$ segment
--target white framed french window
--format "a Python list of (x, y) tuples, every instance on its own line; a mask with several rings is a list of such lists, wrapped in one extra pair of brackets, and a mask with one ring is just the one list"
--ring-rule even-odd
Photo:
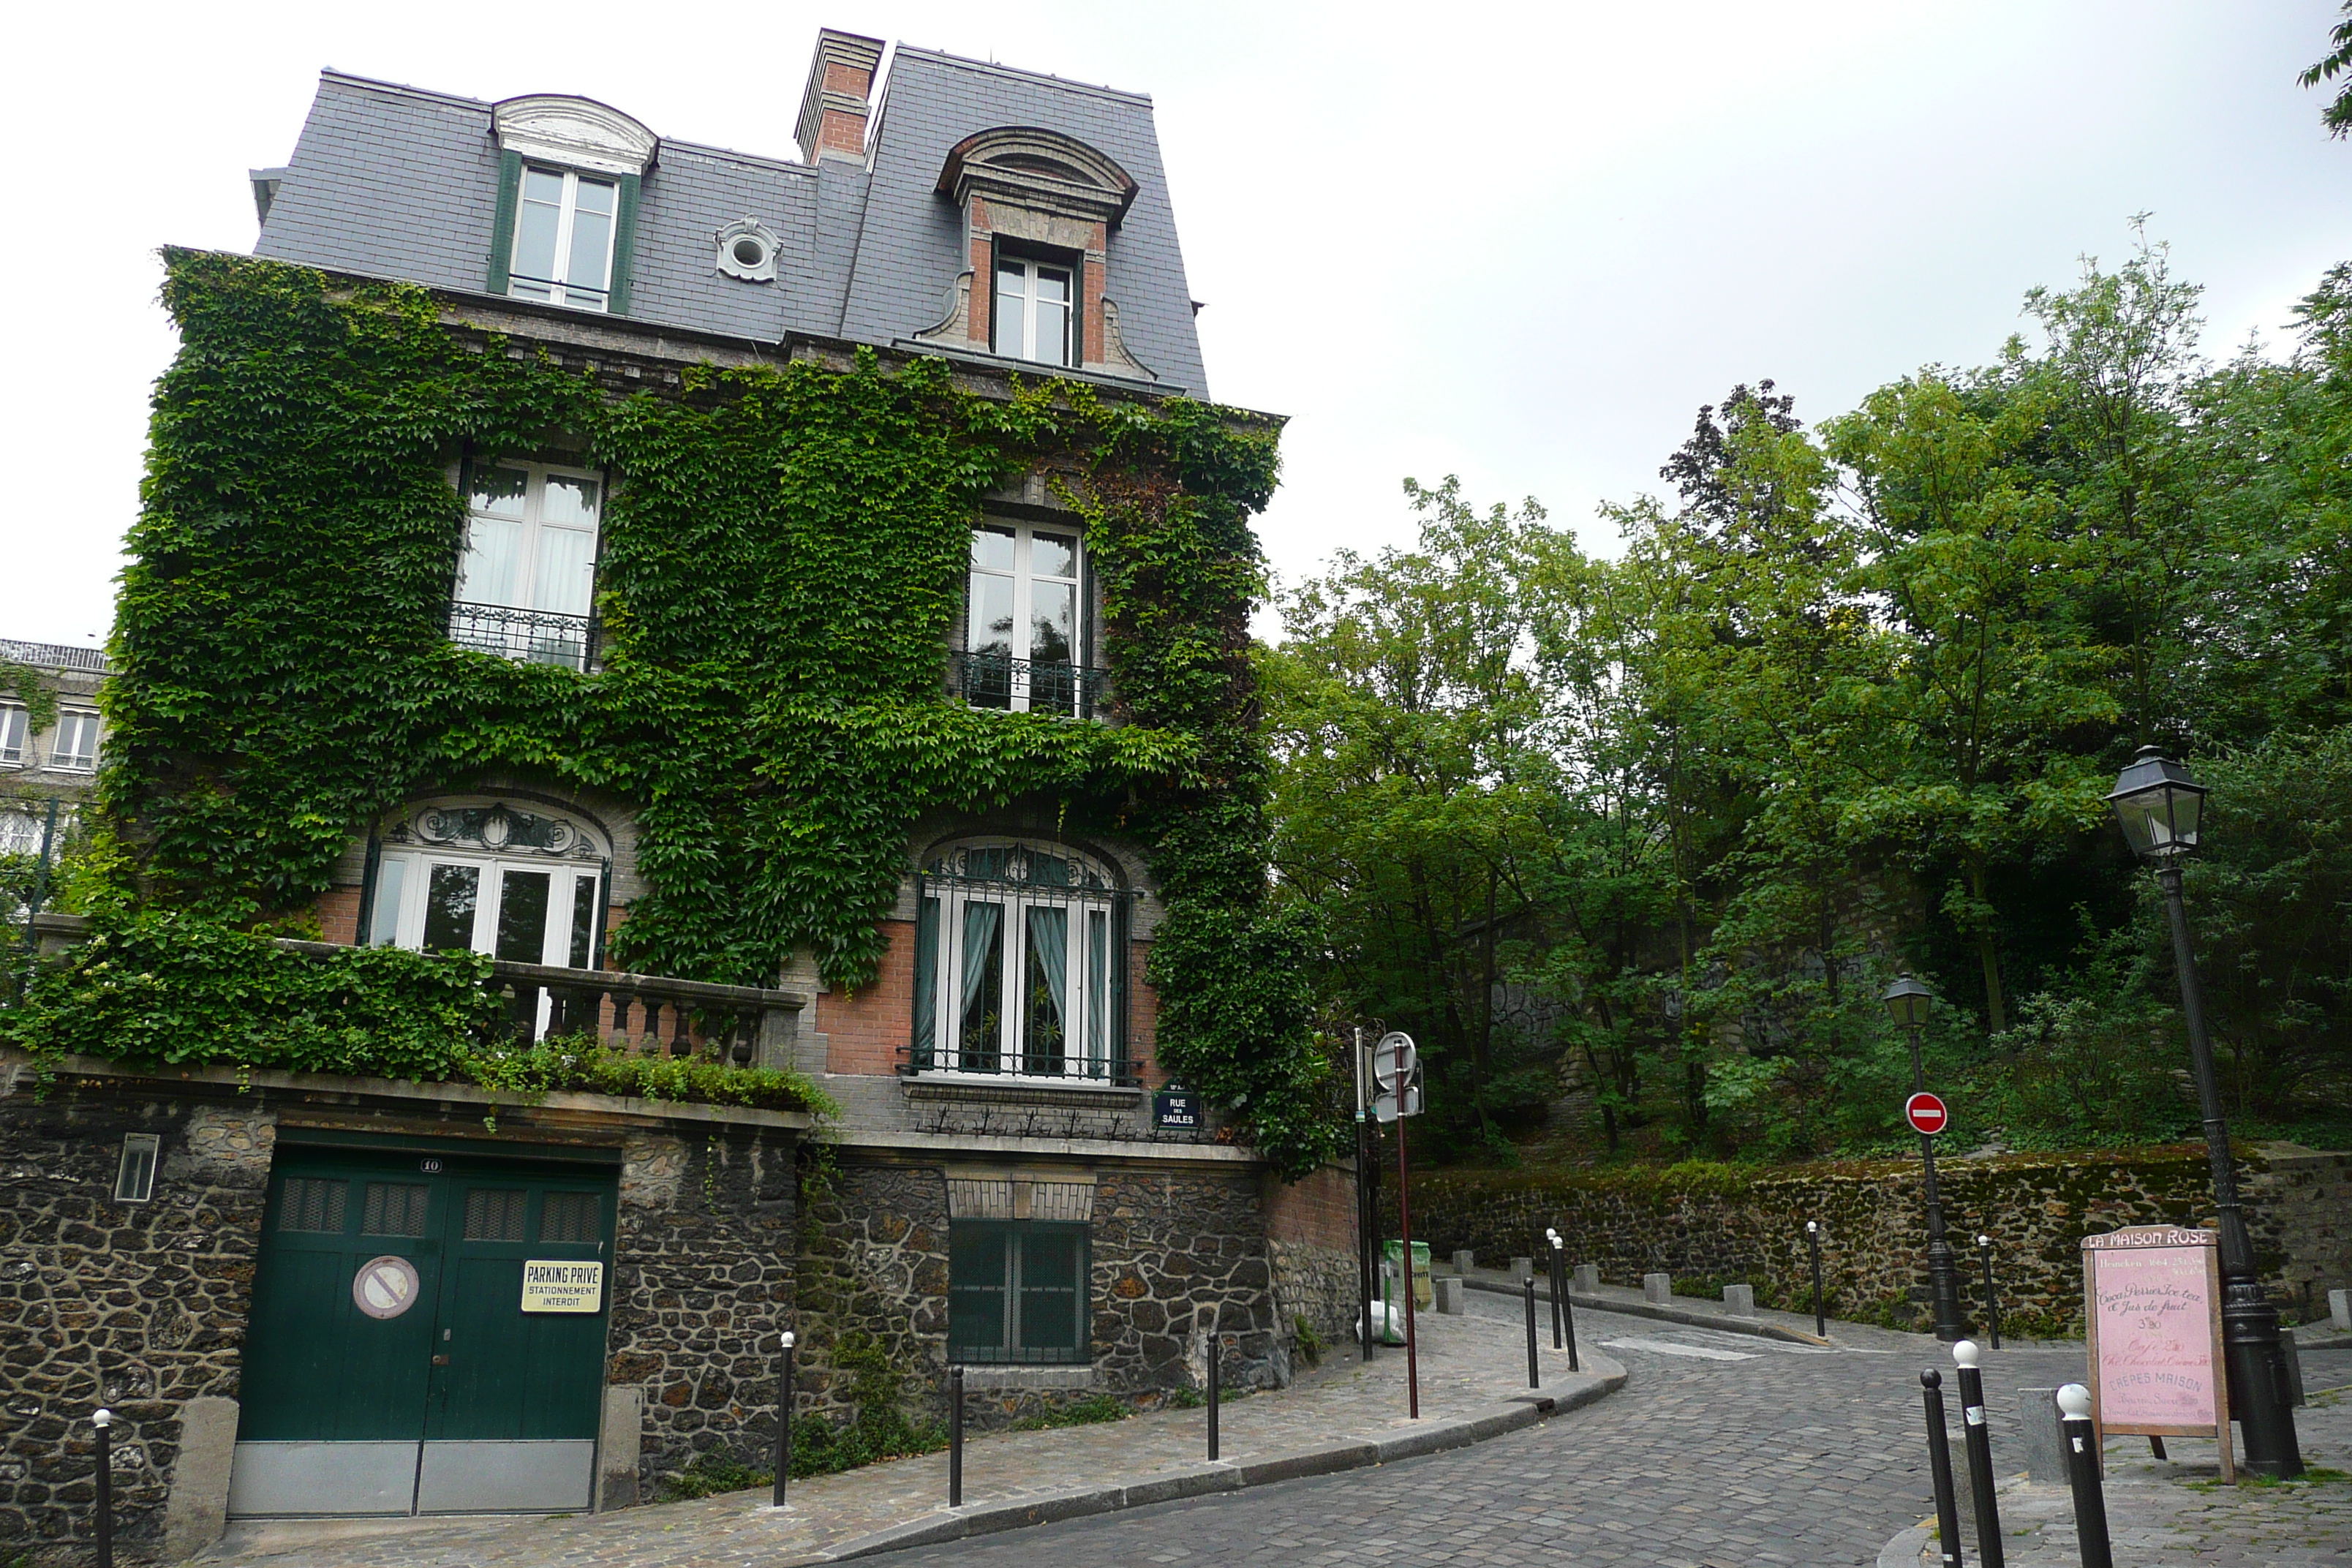
[(995, 260), (992, 325), (992, 350), (996, 354), (1065, 367), (1074, 363), (1075, 269), (1070, 266), (1021, 257), (1000, 255)]
[(1082, 539), (1076, 529), (988, 521), (971, 528), (961, 694), (975, 706), (1072, 713), (1091, 709), (1090, 673), (1079, 668), (1087, 645)]
[(60, 711), (49, 752), (48, 765), (55, 770), (89, 772), (96, 770), (100, 757), (100, 721), (99, 713), (87, 710), (66, 709)]
[(618, 216), (619, 187), (615, 180), (528, 163), (522, 168), (509, 275), (509, 294), (591, 310), (604, 311), (610, 301), (613, 248)]
[(19, 706), (0, 704), (0, 766), (21, 767), (27, 763), (26, 750), (28, 740), (28, 710)]
[(585, 668), (604, 486), (602, 477), (585, 469), (544, 462), (503, 459), (469, 465), (467, 531), (453, 597), (451, 637), (460, 644), (525, 662), (545, 662)]
[(916, 1069), (1104, 1081), (1125, 1076), (1125, 1032), (1118, 1012), (1124, 1004), (1124, 898), (1102, 866), (1066, 848), (1002, 840), (962, 844), (934, 858), (923, 876), (918, 922), (914, 1053)]

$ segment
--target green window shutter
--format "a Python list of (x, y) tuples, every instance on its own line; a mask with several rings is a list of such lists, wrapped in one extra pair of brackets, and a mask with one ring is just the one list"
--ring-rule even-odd
[(1079, 1226), (1030, 1226), (1020, 1228), (1016, 1360), (1026, 1363), (1066, 1363), (1084, 1358), (1087, 1304), (1084, 1292), (1086, 1234)]
[(1002, 1361), (1007, 1351), (1012, 1226), (995, 1221), (953, 1221), (950, 1225), (949, 1356), (955, 1361)]
[(522, 167), (520, 153), (506, 150), (500, 155), (499, 180), (488, 258), (488, 292), (500, 296), (508, 292)]
[(630, 311), (634, 269), (634, 249), (642, 180), (638, 174), (620, 175), (608, 312), (625, 315)]

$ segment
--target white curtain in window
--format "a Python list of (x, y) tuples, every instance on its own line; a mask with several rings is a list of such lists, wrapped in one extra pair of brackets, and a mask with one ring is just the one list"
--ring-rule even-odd
[(1109, 1015), (1108, 931), (1108, 912), (1097, 910), (1087, 911), (1087, 1005), (1086, 1016), (1087, 1054), (1089, 1062), (1098, 1068), (1107, 1061), (1107, 1026)]
[[(532, 608), (557, 614), (584, 616), (589, 612), (593, 549), (593, 533), (583, 528), (544, 526), (541, 529)], [(551, 479), (548, 489), (551, 509), (559, 481)]]
[(457, 595), (459, 600), (477, 604), (507, 605), (515, 604), (516, 578), (523, 526), (520, 522), (477, 515), (468, 521), (467, 549), (460, 568)]

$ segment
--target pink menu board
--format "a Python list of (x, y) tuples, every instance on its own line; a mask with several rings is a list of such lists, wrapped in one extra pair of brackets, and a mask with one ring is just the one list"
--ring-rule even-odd
[(2088, 1349), (2095, 1418), (2101, 1432), (2218, 1436), (2223, 1478), (2231, 1476), (2224, 1371), (2221, 1352), (2218, 1237), (2210, 1230), (2144, 1226), (2084, 1238)]

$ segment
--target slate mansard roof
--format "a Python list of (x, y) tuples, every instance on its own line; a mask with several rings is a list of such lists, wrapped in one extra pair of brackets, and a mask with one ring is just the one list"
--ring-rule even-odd
[[(774, 343), (795, 334), (892, 346), (934, 327), (947, 311), (956, 279), (970, 267), (963, 211), (934, 188), (950, 148), (977, 132), (1012, 125), (1040, 127), (1086, 142), (1121, 164), (1140, 188), (1108, 244), (1105, 293), (1117, 303), (1126, 349), (1158, 376), (1157, 390), (1206, 397), (1205, 376), (1149, 98), (901, 46), (875, 109), (865, 166), (830, 157), (812, 165), (664, 138), (644, 179), (636, 225), (633, 300), (623, 321)], [(264, 173), (275, 182), (254, 254), (356, 275), (400, 279), (461, 294), (486, 292), (500, 160), (490, 103), (326, 71), (321, 82), (289, 167)], [(781, 237), (778, 281), (757, 284), (721, 275), (713, 265), (719, 229), (750, 216)]]

